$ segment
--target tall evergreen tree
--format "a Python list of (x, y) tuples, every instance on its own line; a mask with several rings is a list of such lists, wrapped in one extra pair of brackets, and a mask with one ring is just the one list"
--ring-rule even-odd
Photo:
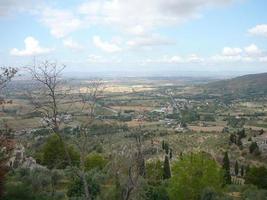
[(244, 165), (242, 165), (241, 168), (240, 174), (243, 178), (244, 174)]
[(235, 175), (238, 176), (239, 172), (239, 168), (238, 161), (236, 161), (235, 164)]
[(164, 165), (163, 170), (163, 179), (167, 179), (171, 178), (171, 171), (170, 166), (169, 159), (167, 155), (165, 155)]
[(171, 160), (173, 156), (172, 151), (172, 150), (171, 148), (169, 154), (170, 160)]
[(249, 145), (249, 150), (251, 154), (258, 155), (260, 154), (260, 152), (258, 144), (256, 142), (252, 142), (250, 146)]
[(139, 175), (145, 177), (146, 172), (145, 171), (145, 161), (143, 157), (142, 160), (141, 158), (138, 164), (139, 171)]
[(250, 170), (250, 165), (248, 164), (245, 169), (245, 173), (247, 174)]
[(246, 129), (241, 129), (243, 130), (239, 130), (237, 133), (238, 135), (241, 139), (246, 137), (245, 130)]
[(168, 156), (169, 152), (169, 144), (167, 143), (165, 143), (165, 152)]
[(228, 155), (228, 151), (227, 153), (226, 151), (223, 159), (223, 163), (224, 177), (224, 183), (227, 184), (231, 184), (231, 180), (230, 169), (230, 163)]
[(232, 144), (236, 144), (236, 135), (235, 134), (231, 134), (230, 137), (229, 141), (230, 139), (229, 143)]
[(162, 149), (165, 150), (165, 141), (163, 139), (162, 144)]
[(183, 154), (184, 153), (180, 152), (179, 156), (182, 161), (183, 155)]
[(240, 146), (238, 147), (242, 149), (243, 145), (242, 141), (240, 136), (239, 136), (236, 142), (236, 145)]

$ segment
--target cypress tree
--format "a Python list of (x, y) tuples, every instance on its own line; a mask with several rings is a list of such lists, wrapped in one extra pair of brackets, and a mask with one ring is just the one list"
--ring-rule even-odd
[(242, 144), (243, 146), (240, 135), (237, 140), (237, 143), (236, 144), (241, 148), (242, 148)]
[(169, 152), (169, 144), (167, 143), (165, 143), (165, 152), (168, 156)]
[(170, 168), (169, 159), (167, 155), (165, 155), (164, 165), (163, 172), (163, 179), (167, 179), (171, 178), (171, 172)]
[(250, 165), (247, 165), (245, 171), (246, 175), (250, 170)]
[(139, 160), (139, 175), (143, 177), (145, 177), (146, 172), (145, 171), (145, 161), (143, 158)]
[(236, 135), (235, 134), (231, 134), (230, 137), (229, 141), (230, 139), (229, 143), (231, 144), (235, 144), (236, 142)]
[(162, 144), (162, 149), (165, 150), (165, 141), (163, 139)]
[(169, 154), (170, 160), (171, 160), (173, 156), (172, 151), (172, 150), (171, 148)]
[(223, 159), (223, 163), (224, 177), (224, 183), (227, 184), (231, 184), (231, 180), (230, 169), (230, 163), (228, 155), (228, 151), (227, 153), (226, 151)]
[(182, 161), (183, 158), (183, 154), (184, 153), (180, 152), (179, 156)]
[(235, 175), (238, 176), (239, 170), (238, 161), (236, 161), (235, 164)]
[(256, 142), (252, 142), (250, 146), (249, 145), (249, 150), (251, 154), (253, 154), (258, 155), (259, 153), (259, 148)]
[(240, 138), (241, 139), (246, 137), (245, 130), (246, 129), (243, 129), (237, 132), (237, 133)]
[(242, 164), (241, 169), (240, 175), (243, 177), (244, 175), (244, 164), (243, 166)]

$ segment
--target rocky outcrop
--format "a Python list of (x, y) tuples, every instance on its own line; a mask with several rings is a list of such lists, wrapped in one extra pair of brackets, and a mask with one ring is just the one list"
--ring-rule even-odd
[(34, 158), (30, 157), (26, 157), (25, 154), (25, 149), (23, 145), (19, 144), (18, 143), (15, 148), (11, 157), (9, 160), (8, 165), (10, 168), (15, 169), (19, 167), (30, 169), (32, 170), (33, 169), (40, 168), (44, 169), (47, 168), (43, 166), (38, 164)]

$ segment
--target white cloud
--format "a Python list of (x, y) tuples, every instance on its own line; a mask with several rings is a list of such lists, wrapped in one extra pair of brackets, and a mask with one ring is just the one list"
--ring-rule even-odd
[(41, 22), (50, 29), (50, 33), (57, 38), (61, 38), (77, 30), (82, 27), (82, 21), (71, 12), (72, 11), (67, 10), (63, 10), (48, 8), (46, 8), (41, 11)]
[(143, 61), (142, 60), (142, 64), (154, 63), (165, 64), (194, 64), (199, 63), (197, 64), (204, 63), (206, 59), (196, 54), (189, 54), (191, 55), (182, 56), (176, 55), (172, 56), (168, 55), (164, 55), (163, 57), (157, 58), (156, 59), (148, 58)]
[(103, 57), (98, 55), (96, 55), (92, 54), (88, 56), (88, 61), (91, 63), (100, 63), (104, 61)]
[(267, 56), (265, 52), (257, 47), (255, 44), (252, 44), (248, 46), (243, 48), (235, 47), (224, 47), (221, 53), (219, 54), (209, 56), (205, 57), (195, 54), (191, 54), (183, 56), (175, 55), (176, 56), (165, 55), (161, 57), (153, 59), (152, 58), (148, 58), (141, 62), (143, 64), (158, 64), (156, 63), (163, 64), (175, 64), (180, 65), (178, 64), (197, 66), (197, 65), (201, 66), (205, 65), (210, 66), (215, 66), (220, 63), (220, 66), (231, 66), (231, 64), (233, 64), (237, 66), (241, 66), (244, 64), (249, 63), (258, 64), (263, 62), (267, 62)]
[(49, 53), (53, 50), (52, 49), (40, 47), (39, 42), (39, 41), (34, 38), (30, 36), (24, 40), (25, 45), (25, 49), (21, 50), (19, 50), (16, 48), (11, 49), (10, 54), (16, 56), (31, 56), (43, 54)]
[(92, 54), (91, 53), (88, 57), (87, 61), (90, 63), (98, 64), (109, 63), (114, 63), (112, 64), (116, 63), (116, 64), (121, 62), (121, 59), (115, 58), (117, 57), (112, 57), (108, 58), (98, 55)]
[(86, 16), (85, 18), (89, 23), (104, 24), (118, 27), (129, 33), (139, 35), (151, 31), (157, 27), (161, 26), (165, 26), (177, 24), (185, 21), (189, 19), (199, 17), (200, 10), (212, 6), (225, 5), (236, 0), (144, 0), (104, 0), (100, 1), (96, 0), (91, 0), (84, 3), (79, 6), (79, 13)]
[(267, 56), (259, 58), (260, 62), (267, 62)]
[(240, 62), (242, 60), (242, 56), (241, 55), (229, 56), (222, 55), (218, 54), (220, 55), (216, 55), (209, 57), (208, 61), (218, 63), (216, 62), (223, 63), (227, 63), (232, 62), (230, 63), (236, 62)]
[(193, 54), (189, 55), (186, 61), (190, 63), (201, 63), (205, 61), (205, 59), (196, 54)]
[[(93, 25), (100, 25), (111, 26), (122, 30), (131, 35), (143, 36), (147, 34), (151, 36), (150, 33), (155, 31), (158, 27), (178, 24), (193, 18), (199, 17), (202, 9), (213, 6), (224, 5), (231, 3), (238, 0), (144, 0), (88, 0), (74, 8), (57, 9), (50, 7), (44, 6), (47, 1), (39, 0), (0, 0), (0, 15), (10, 9), (17, 7), (26, 7), (26, 5), (35, 5), (35, 14), (44, 25), (50, 29), (50, 33), (57, 38), (63, 38), (67, 36), (71, 33), (83, 28), (87, 28)], [(158, 42), (141, 41), (138, 39), (137, 43), (156, 43)], [(162, 46), (162, 41), (157, 43)], [(56, 3), (51, 5), (58, 5)]]
[(144, 27), (143, 27), (140, 25), (135, 25), (137, 26), (133, 26), (131, 27), (127, 30), (130, 34), (142, 36), (146, 34)]
[(243, 50), (239, 48), (224, 47), (222, 53), (224, 56), (236, 56), (241, 54)]
[(258, 25), (248, 30), (249, 33), (253, 35), (262, 36), (263, 36), (267, 37), (267, 24), (260, 24), (262, 25)]
[(255, 44), (252, 44), (244, 48), (245, 52), (250, 56), (258, 56), (262, 54), (262, 50), (258, 48)]
[(68, 38), (63, 40), (63, 45), (66, 47), (76, 51), (82, 50), (84, 47), (80, 44), (76, 42), (71, 38)]
[(167, 45), (174, 44), (174, 42), (169, 40), (169, 39), (161, 37), (157, 35), (153, 35), (151, 36), (143, 36), (137, 37), (131, 40), (127, 41), (127, 45), (131, 47), (150, 46), (156, 46)]
[(0, 3), (0, 17), (3, 16), (10, 15), (8, 14), (16, 13), (21, 11), (25, 11), (30, 9), (36, 5), (41, 3), (41, 1), (39, 0), (22, 0), (1, 0)]
[(103, 51), (110, 53), (113, 53), (118, 52), (122, 50), (122, 48), (117, 45), (116, 42), (108, 42), (104, 41), (98, 36), (94, 36), (93, 38), (93, 42), (95, 46)]
[(183, 58), (179, 56), (172, 56), (172, 58), (171, 56), (169, 60), (168, 58), (168, 62), (173, 63), (179, 63), (183, 62)]
[(235, 47), (224, 47), (221, 54), (213, 56), (211, 56), (208, 60), (212, 62), (222, 62), (220, 63), (227, 62), (225, 63), (234, 62), (251, 62), (260, 61), (263, 55), (263, 50), (259, 49), (255, 44), (252, 44), (248, 46), (243, 48)]
[[(183, 63), (185, 62), (185, 58), (184, 58), (181, 56), (177, 55), (171, 56), (166, 55), (164, 56), (163, 57), (156, 60), (157, 63), (167, 63), (172, 64)], [(150, 62), (153, 62), (152, 58), (151, 60), (150, 58)]]

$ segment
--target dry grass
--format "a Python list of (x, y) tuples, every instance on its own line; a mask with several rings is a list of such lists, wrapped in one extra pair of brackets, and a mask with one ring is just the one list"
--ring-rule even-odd
[(188, 126), (189, 129), (197, 132), (203, 131), (204, 132), (222, 132), (222, 131), (224, 127), (222, 126), (210, 126), (206, 127), (198, 126)]
[(138, 112), (142, 111), (140, 112), (145, 111), (150, 111), (154, 109), (154, 107), (150, 106), (112, 106), (111, 108), (116, 110), (118, 111), (123, 110), (121, 111), (128, 110), (133, 110)]

